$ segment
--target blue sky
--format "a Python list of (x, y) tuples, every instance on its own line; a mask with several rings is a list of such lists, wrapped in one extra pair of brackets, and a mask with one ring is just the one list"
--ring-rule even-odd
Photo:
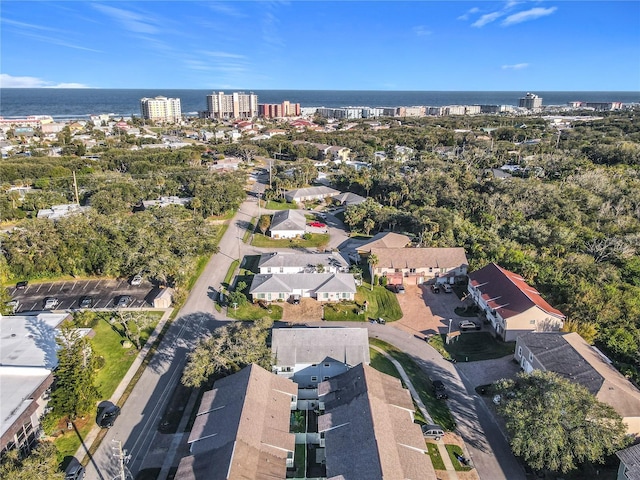
[(3, 0), (0, 6), (0, 87), (176, 88), (223, 89), (448, 90), (640, 90), (640, 1), (620, 1), (388, 1), (246, 1), (224, 2), (194, 1), (23, 1)]

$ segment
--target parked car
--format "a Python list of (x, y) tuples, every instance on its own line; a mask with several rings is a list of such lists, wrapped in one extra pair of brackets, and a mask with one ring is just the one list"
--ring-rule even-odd
[(16, 288), (17, 290), (21, 290), (26, 289), (28, 285), (28, 281), (20, 281), (16, 283)]
[(65, 480), (83, 480), (85, 476), (85, 470), (83, 466), (79, 463), (75, 463), (68, 468), (65, 475)]
[(447, 399), (448, 397), (444, 383), (440, 380), (434, 380), (432, 381), (434, 392), (434, 393), (437, 399)]
[(396, 289), (396, 293), (400, 294), (404, 294), (405, 293), (405, 289), (403, 285), (397, 285)]
[(435, 293), (439, 293), (440, 291), (439, 285), (437, 284), (432, 284), (431, 287), (432, 292)]
[(300, 304), (300, 295), (296, 294), (292, 295), (291, 294), (290, 300), (291, 304), (296, 305)]
[(422, 432), (424, 437), (432, 439), (437, 441), (441, 439), (444, 435), (443, 429), (440, 425), (434, 424), (426, 424), (421, 426)]
[(326, 214), (321, 212), (317, 213), (316, 212), (317, 217), (323, 219), (327, 218), (326, 217)]
[(117, 298), (116, 303), (116, 307), (120, 308), (124, 308), (129, 306), (130, 305), (132, 301), (132, 297), (128, 295), (122, 295), (118, 297)]
[(386, 320), (381, 317), (379, 317), (376, 321), (377, 323), (382, 325), (386, 324)]
[(137, 274), (139, 275), (136, 275), (131, 279), (130, 284), (133, 286), (137, 286), (141, 285), (142, 281), (143, 280), (141, 275)]
[(444, 285), (443, 283), (443, 289), (445, 293), (452, 293), (453, 291), (451, 285), (445, 283)]
[(116, 419), (119, 415), (121, 410), (119, 406), (114, 405), (109, 407), (105, 407), (99, 414), (98, 419), (98, 425), (102, 428), (110, 428), (113, 426)]
[(326, 226), (327, 225), (321, 222), (315, 221), (309, 223), (309, 226), (316, 228), (325, 228)]
[(477, 323), (470, 321), (463, 321), (459, 323), (459, 328), (461, 332), (464, 332), (472, 330), (479, 330), (481, 329), (481, 325)]
[(80, 298), (79, 303), (79, 308), (90, 308), (94, 305), (94, 301), (93, 297), (89, 296), (84, 296)]
[(44, 309), (46, 310), (50, 310), (56, 308), (59, 304), (60, 302), (58, 298), (54, 297), (46, 297), (44, 300)]

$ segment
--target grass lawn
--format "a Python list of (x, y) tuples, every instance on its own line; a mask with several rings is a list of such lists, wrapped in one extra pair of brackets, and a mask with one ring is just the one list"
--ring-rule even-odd
[(266, 206), (262, 201), (262, 205), (265, 209), (272, 210), (278, 210), (297, 209), (298, 205), (296, 203), (280, 202), (272, 200), (266, 202)]
[(401, 364), (426, 407), (428, 412), (433, 418), (434, 422), (440, 425), (446, 430), (453, 430), (455, 427), (455, 421), (445, 401), (436, 399), (432, 392), (432, 384), (428, 377), (416, 364), (408, 355), (389, 344), (378, 339), (370, 338), (370, 344), (377, 346), (383, 349)]
[(370, 360), (371, 358), (370, 366), (381, 372), (395, 377), (399, 379), (401, 378), (399, 373), (391, 361), (388, 359), (381, 353), (374, 349), (370, 348)]
[[(124, 339), (109, 323), (110, 314), (107, 312), (99, 316), (102, 317), (93, 328), (95, 335), (91, 341), (95, 355), (105, 358), (105, 366), (98, 371), (96, 377), (96, 384), (103, 400), (110, 398), (133, 362), (138, 352), (135, 348), (124, 349), (121, 344)], [(74, 455), (81, 443), (80, 437), (85, 438), (95, 423), (95, 412), (90, 412), (84, 419), (80, 418), (75, 423), (78, 432), (65, 430), (64, 434), (57, 437), (54, 442), (58, 452), (58, 458), (62, 461), (65, 457)], [(163, 312), (145, 312), (155, 318), (152, 324), (141, 336), (141, 343), (145, 343), (161, 317)]]
[(253, 239), (252, 245), (256, 247), (273, 248), (284, 248), (288, 247), (293, 248), (323, 248), (329, 243), (329, 234), (311, 234), (311, 238), (307, 240), (302, 238), (290, 239), (275, 239), (266, 236), (259, 233), (255, 233)]
[(443, 460), (439, 452), (437, 444), (431, 443), (427, 443), (428, 456), (430, 456), (433, 466), (435, 470), (446, 470)]
[(195, 270), (189, 279), (187, 289), (191, 290), (197, 280), (203, 272), (210, 258), (210, 255), (204, 255), (199, 257), (196, 263)]
[(246, 229), (242, 240), (245, 244), (248, 242), (251, 235), (255, 230), (258, 219), (256, 218), (252, 218), (247, 229)]
[(394, 321), (402, 318), (402, 311), (395, 295), (383, 286), (375, 286), (373, 290), (364, 285), (357, 288), (356, 299), (357, 304), (364, 304), (364, 300), (368, 302), (368, 306), (367, 313), (368, 317), (375, 318), (381, 317), (388, 321)]
[(246, 305), (240, 306), (236, 309), (232, 307), (227, 307), (227, 315), (231, 318), (239, 320), (246, 320), (253, 321), (268, 316), (275, 321), (281, 320), (283, 311), (282, 306), (271, 304), (265, 309), (256, 304), (248, 303)]
[(295, 447), (294, 458), (294, 462), (296, 471), (293, 478), (305, 478), (306, 466), (306, 444), (296, 444)]
[(445, 446), (455, 470), (458, 471), (469, 471), (474, 467), (467, 466), (461, 463), (456, 457), (458, 455), (463, 457), (463, 453), (461, 449), (458, 445), (446, 444)]
[[(468, 333), (463, 333), (448, 345), (443, 345), (447, 352), (458, 362), (467, 361), (475, 361), (499, 358), (515, 353), (515, 342), (504, 342), (497, 340), (489, 332), (470, 332)], [(446, 335), (441, 335), (443, 344), (445, 339)]]
[(227, 289), (231, 287), (231, 282), (235, 274), (235, 272), (238, 267), (240, 262), (236, 259), (237, 260), (233, 260), (225, 276), (223, 284)]
[(356, 321), (363, 322), (367, 320), (367, 313), (358, 313), (363, 311), (363, 307), (355, 303), (349, 302), (344, 303), (340, 302), (341, 303), (328, 303), (323, 306), (323, 316), (326, 321)]

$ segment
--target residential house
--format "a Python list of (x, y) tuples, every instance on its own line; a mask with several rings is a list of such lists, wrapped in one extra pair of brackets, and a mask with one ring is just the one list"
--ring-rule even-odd
[(67, 318), (67, 314), (42, 313), (37, 315), (2, 316), (0, 324), (0, 452), (17, 448), (25, 455), (36, 445), (41, 433), (40, 419), (48, 402), (48, 392), (53, 382), (53, 371), (58, 363), (56, 352), (58, 348), (56, 343), (57, 327)]
[(262, 300), (269, 301), (284, 301), (292, 297), (310, 297), (322, 302), (335, 302), (343, 300), (354, 301), (356, 289), (354, 276), (347, 273), (299, 273), (297, 274), (258, 274), (254, 275), (249, 291), (254, 301)]
[(497, 333), (505, 341), (515, 341), (518, 335), (532, 331), (540, 332), (547, 331), (558, 331), (562, 328), (565, 315), (550, 305), (537, 290), (527, 284), (522, 277), (499, 266), (494, 263), (490, 263), (481, 269), (469, 274), (468, 292), (473, 300), (482, 311)]
[(328, 151), (331, 156), (332, 160), (336, 163), (340, 163), (348, 161), (351, 153), (350, 149), (345, 147), (335, 146), (331, 146)]
[(460, 247), (448, 248), (380, 248), (372, 247), (369, 252), (377, 259), (376, 264), (369, 264), (372, 274), (381, 277), (386, 277), (389, 284), (421, 284), (434, 279), (440, 283), (452, 283), (466, 276), (468, 264), (464, 248)]
[(75, 203), (71, 204), (54, 205), (50, 207), (52, 208), (38, 210), (37, 218), (45, 218), (53, 220), (57, 220), (71, 215), (81, 213), (86, 211), (91, 207), (85, 206), (81, 206)]
[(265, 253), (261, 255), (258, 263), (259, 273), (264, 274), (278, 273), (283, 274), (312, 273), (346, 273), (349, 269), (349, 264), (338, 252), (310, 253), (276, 252), (274, 253)]
[(147, 209), (152, 207), (156, 207), (163, 208), (171, 205), (186, 206), (190, 204), (194, 197), (161, 196), (156, 200), (143, 200), (142, 205), (143, 209)]
[(287, 191), (285, 194), (285, 199), (289, 202), (294, 202), (299, 203), (307, 201), (322, 201), (327, 198), (334, 197), (340, 194), (342, 192), (326, 186), (315, 186), (313, 187), (309, 187)]
[(301, 211), (288, 209), (275, 212), (272, 218), (269, 232), (271, 237), (276, 238), (291, 238), (302, 237), (306, 231), (306, 219), (304, 215)]
[[(370, 358), (368, 332), (366, 328), (328, 328), (300, 328), (272, 329), (272, 351), (274, 359), (274, 365), (271, 370), (279, 376), (283, 376), (297, 383), (301, 389), (314, 388), (321, 382), (346, 372), (350, 368), (360, 364), (370, 364)], [(303, 401), (301, 394), (299, 404)], [(307, 405), (312, 408), (318, 405)]]
[(613, 367), (610, 361), (599, 350), (589, 345), (578, 333), (550, 332), (545, 333), (531, 332), (517, 337), (514, 357), (520, 364), (524, 371), (528, 373), (535, 369), (554, 372), (571, 381), (581, 384), (600, 401), (609, 405), (620, 415), (627, 426), (627, 434), (640, 437), (640, 391)]
[(640, 443), (617, 452), (616, 453), (621, 462), (619, 467), (617, 480), (640, 480)]
[(419, 425), (413, 422), (415, 408), (409, 391), (403, 388), (400, 380), (376, 370), (368, 365), (361, 364), (344, 373), (320, 383), (318, 387), (319, 403), (325, 414), (318, 416), (318, 431), (320, 435), (320, 446), (324, 446), (327, 479), (407, 480), (433, 480), (437, 478), (426, 449), (425, 441)]
[(403, 248), (410, 244), (411, 240), (408, 236), (391, 232), (380, 232), (374, 236), (369, 240), (355, 249), (360, 255), (366, 255), (370, 253), (371, 249), (376, 248), (392, 248), (396, 249)]
[(296, 384), (285, 378), (277, 376), (252, 363), (237, 373), (216, 381), (214, 388), (204, 394), (188, 440), (191, 455), (182, 458), (174, 478), (178, 480), (197, 480), (258, 479), (263, 480), (286, 477), (287, 468), (294, 465), (295, 436), (290, 431), (290, 421), (291, 411), (296, 409), (298, 389)]
[(341, 205), (346, 206), (357, 205), (364, 202), (367, 199), (357, 194), (349, 192), (345, 192), (333, 197), (333, 200)]

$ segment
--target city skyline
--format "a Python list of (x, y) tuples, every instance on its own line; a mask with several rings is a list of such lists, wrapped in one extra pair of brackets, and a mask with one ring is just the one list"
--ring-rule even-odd
[(285, 3), (255, 1), (203, 3), (199, 2), (109, 1), (101, 2), (14, 1), (3, 2), (0, 28), (1, 52), (0, 88), (175, 88), (244, 90), (259, 89), (383, 90), (521, 90), (525, 91), (576, 90), (640, 91), (640, 3), (628, 1), (599, 2), (581, 1), (432, 2), (428, 1), (390, 2), (349, 1), (345, 2), (296, 1)]

